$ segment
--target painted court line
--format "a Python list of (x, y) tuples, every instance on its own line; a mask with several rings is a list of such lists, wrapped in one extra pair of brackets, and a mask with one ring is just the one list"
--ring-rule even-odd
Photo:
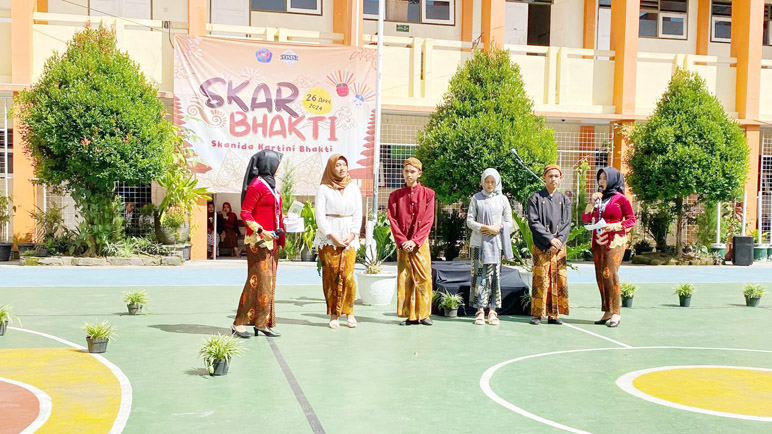
[(606, 351), (621, 351), (663, 349), (732, 351), (762, 353), (772, 354), (772, 350), (764, 350), (732, 348), (692, 347), (662, 346), (647, 346), (649, 347), (607, 348), (599, 348), (568, 350), (534, 354), (520, 357), (501, 362), (487, 369), (483, 374), (479, 383), (480, 387), (485, 395), (498, 404), (512, 411), (537, 422), (565, 431), (580, 434), (590, 434), (589, 432), (567, 426), (543, 417), (539, 416), (513, 404), (501, 397), (492, 390), (490, 383), (492, 378), (496, 371), (505, 366), (518, 362), (531, 359), (555, 355), (587, 352)]
[(49, 395), (34, 386), (14, 380), (0, 377), (0, 381), (18, 386), (28, 390), (39, 400), (39, 413), (33, 422), (19, 434), (30, 434), (36, 431), (49, 419), (52, 408), (52, 400)]
[(584, 329), (564, 322), (563, 325), (569, 327), (573, 329), (578, 330), (596, 337), (598, 337), (625, 348), (633, 348), (633, 347), (607, 337)]
[(273, 338), (267, 337), (268, 342), (286, 378), (312, 429), (315, 434), (324, 434), (325, 432), (309, 401), (304, 394), (293, 373), (287, 364)]
[(709, 410), (701, 408), (680, 404), (670, 401), (664, 400), (648, 394), (636, 388), (633, 384), (634, 380), (643, 375), (654, 372), (677, 369), (690, 369), (713, 368), (763, 371), (772, 373), (772, 369), (751, 367), (716, 365), (688, 365), (686, 366), (666, 366), (640, 370), (628, 373), (617, 379), (616, 384), (624, 391), (632, 395), (653, 403), (681, 410), (694, 412), (717, 416), (732, 418), (766, 422), (772, 422), (772, 417), (755, 416)]
[[(115, 365), (99, 354), (88, 353), (109, 368), (118, 380), (121, 388), (121, 402), (118, 413), (109, 434), (118, 434), (122, 432), (125, 427), (131, 411), (132, 401), (132, 389), (131, 384), (127, 376)], [(9, 326), (8, 328), (14, 330), (37, 335), (51, 339), (71, 347), (81, 350), (87, 350), (82, 346), (56, 336), (45, 333), (32, 330)]]

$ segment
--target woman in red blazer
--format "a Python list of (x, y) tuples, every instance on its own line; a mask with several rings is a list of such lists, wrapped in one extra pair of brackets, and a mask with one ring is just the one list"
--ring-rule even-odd
[(596, 274), (596, 281), (600, 291), (602, 304), (603, 317), (594, 323), (601, 325), (605, 324), (610, 327), (617, 327), (621, 321), (620, 308), (620, 289), (618, 273), (627, 243), (626, 230), (634, 226), (636, 222), (631, 205), (624, 193), (625, 189), (625, 183), (622, 174), (616, 169), (612, 167), (607, 167), (597, 171), (597, 181), (601, 191), (593, 194), (582, 216), (582, 220), (586, 223), (596, 223), (602, 218), (606, 224), (600, 229), (593, 231), (592, 242), (592, 248)]
[[(241, 217), (246, 226), (245, 244), (247, 253), (248, 277), (241, 295), (236, 316), (232, 328), (232, 334), (246, 339), (251, 336), (246, 330), (246, 325), (253, 325), (255, 336), (261, 333), (269, 337), (277, 337), (281, 334), (270, 329), (276, 325), (275, 302), (276, 273), (278, 262), (278, 246), (284, 246), (282, 199), (276, 187), (274, 178), (283, 154), (270, 150), (263, 150), (254, 155), (250, 161), (245, 177), (242, 195)], [(277, 229), (281, 229), (280, 234), (276, 234)]]

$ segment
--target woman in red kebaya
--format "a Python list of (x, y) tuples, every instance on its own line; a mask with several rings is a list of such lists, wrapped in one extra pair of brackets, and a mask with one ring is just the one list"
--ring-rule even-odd
[(246, 339), (251, 335), (246, 331), (246, 325), (253, 325), (255, 336), (261, 333), (269, 337), (277, 337), (281, 334), (270, 329), (276, 325), (275, 302), (276, 273), (278, 262), (278, 245), (284, 246), (282, 199), (276, 188), (274, 178), (283, 154), (270, 150), (263, 150), (253, 156), (247, 169), (244, 182), (245, 188), (241, 210), (241, 216), (246, 226), (245, 244), (247, 253), (248, 276), (241, 295), (236, 316), (232, 328), (232, 333)]
[(630, 202), (624, 194), (625, 184), (622, 174), (616, 169), (612, 167), (607, 167), (597, 171), (597, 181), (601, 191), (593, 194), (582, 216), (584, 223), (598, 223), (602, 218), (606, 225), (592, 232), (592, 248), (596, 274), (596, 279), (601, 295), (603, 317), (594, 323), (601, 325), (605, 324), (609, 327), (617, 327), (621, 321), (620, 308), (620, 287), (618, 273), (627, 243), (626, 230), (634, 226), (636, 221)]

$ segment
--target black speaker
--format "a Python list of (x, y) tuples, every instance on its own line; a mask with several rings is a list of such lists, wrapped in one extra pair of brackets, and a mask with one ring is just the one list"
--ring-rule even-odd
[(754, 258), (753, 248), (754, 250), (753, 237), (749, 236), (735, 236), (733, 239), (733, 264), (740, 266), (748, 266), (753, 264)]

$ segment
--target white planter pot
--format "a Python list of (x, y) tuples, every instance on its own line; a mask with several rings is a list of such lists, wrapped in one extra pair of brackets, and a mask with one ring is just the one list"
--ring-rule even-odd
[(356, 273), (358, 281), (358, 292), (364, 305), (389, 305), (393, 297), (396, 290), (397, 274), (393, 273), (367, 274), (361, 272)]

